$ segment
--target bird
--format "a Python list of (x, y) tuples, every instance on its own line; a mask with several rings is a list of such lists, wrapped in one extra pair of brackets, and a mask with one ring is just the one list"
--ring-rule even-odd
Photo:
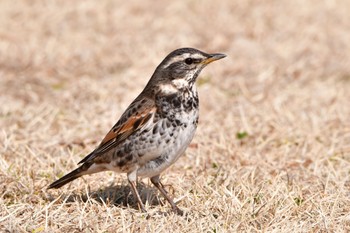
[(163, 61), (159, 64), (143, 90), (127, 108), (118, 121), (106, 135), (96, 149), (89, 154), (78, 163), (79, 167), (49, 185), (48, 189), (56, 189), (82, 176), (104, 171), (111, 171), (119, 173), (126, 173), (133, 194), (137, 201), (139, 208), (142, 212), (147, 212), (137, 190), (137, 178), (150, 178), (151, 183), (155, 186), (169, 203), (175, 213), (182, 215), (183, 211), (174, 203), (173, 199), (169, 196), (160, 180), (160, 174), (180, 158), (193, 139), (197, 127), (199, 116), (199, 102), (196, 81), (203, 68), (212, 62), (227, 56), (220, 53), (209, 54), (193, 48), (181, 48), (175, 50), (166, 56)]

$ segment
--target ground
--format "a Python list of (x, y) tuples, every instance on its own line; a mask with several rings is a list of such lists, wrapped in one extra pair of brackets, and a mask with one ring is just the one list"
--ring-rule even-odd
[[(350, 2), (346, 0), (246, 1), (134, 1), (94, 0), (58, 1), (1, 0), (0, 6), (0, 232), (343, 232), (350, 231)], [(170, 193), (185, 212), (185, 216), (174, 215), (166, 202), (148, 180), (140, 180), (139, 190), (148, 210), (148, 215), (140, 212), (130, 191), (125, 174), (101, 173), (79, 179), (59, 190), (46, 190), (50, 183), (76, 167), (77, 162), (94, 149), (130, 103), (143, 88), (156, 67), (168, 53), (179, 47), (194, 47), (207, 52), (227, 53), (226, 58), (210, 65), (201, 73), (198, 83), (200, 102), (200, 120), (196, 136), (183, 157), (162, 175), (162, 179)]]

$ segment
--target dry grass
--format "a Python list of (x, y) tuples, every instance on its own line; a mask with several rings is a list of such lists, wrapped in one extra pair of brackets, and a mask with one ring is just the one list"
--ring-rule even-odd
[[(0, 7), (0, 232), (237, 232), (350, 232), (350, 100), (350, 2), (346, 0), (248, 1), (156, 1), (140, 3), (136, 1), (20, 1), (2, 0)], [(58, 177), (76, 167), (76, 163), (95, 147), (127, 106), (142, 89), (156, 66), (169, 51), (182, 46), (191, 46), (210, 52), (222, 52), (228, 54), (227, 58), (206, 68), (199, 81), (201, 116), (197, 134), (186, 154), (163, 175), (163, 180), (188, 217), (173, 216), (168, 205), (147, 180), (141, 181), (140, 190), (151, 216), (148, 220), (137, 209), (124, 175), (103, 173), (83, 178), (57, 191), (46, 191), (46, 186)]]

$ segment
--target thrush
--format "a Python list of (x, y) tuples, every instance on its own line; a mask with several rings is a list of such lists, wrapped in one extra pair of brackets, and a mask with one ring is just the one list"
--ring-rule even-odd
[(199, 101), (195, 82), (202, 69), (211, 62), (224, 58), (226, 55), (217, 53), (209, 54), (193, 48), (181, 48), (170, 53), (158, 66), (144, 89), (128, 107), (117, 122), (103, 139), (99, 146), (78, 163), (79, 167), (56, 181), (49, 185), (48, 189), (58, 188), (84, 175), (105, 171), (111, 171), (127, 174), (128, 182), (141, 210), (146, 212), (136, 187), (138, 177), (149, 178), (154, 185), (170, 204), (174, 212), (179, 214), (183, 213), (166, 192), (163, 185), (160, 181), (160, 174), (177, 160), (183, 154), (193, 138), (197, 127), (199, 114)]

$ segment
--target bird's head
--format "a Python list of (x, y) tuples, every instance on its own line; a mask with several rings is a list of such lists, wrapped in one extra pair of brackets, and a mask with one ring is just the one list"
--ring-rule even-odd
[(151, 79), (151, 84), (159, 86), (162, 92), (173, 92), (192, 87), (202, 69), (207, 65), (212, 62), (226, 57), (226, 55), (217, 53), (213, 54), (208, 54), (193, 48), (182, 48), (174, 51), (169, 54), (160, 64), (157, 68), (153, 75)]

